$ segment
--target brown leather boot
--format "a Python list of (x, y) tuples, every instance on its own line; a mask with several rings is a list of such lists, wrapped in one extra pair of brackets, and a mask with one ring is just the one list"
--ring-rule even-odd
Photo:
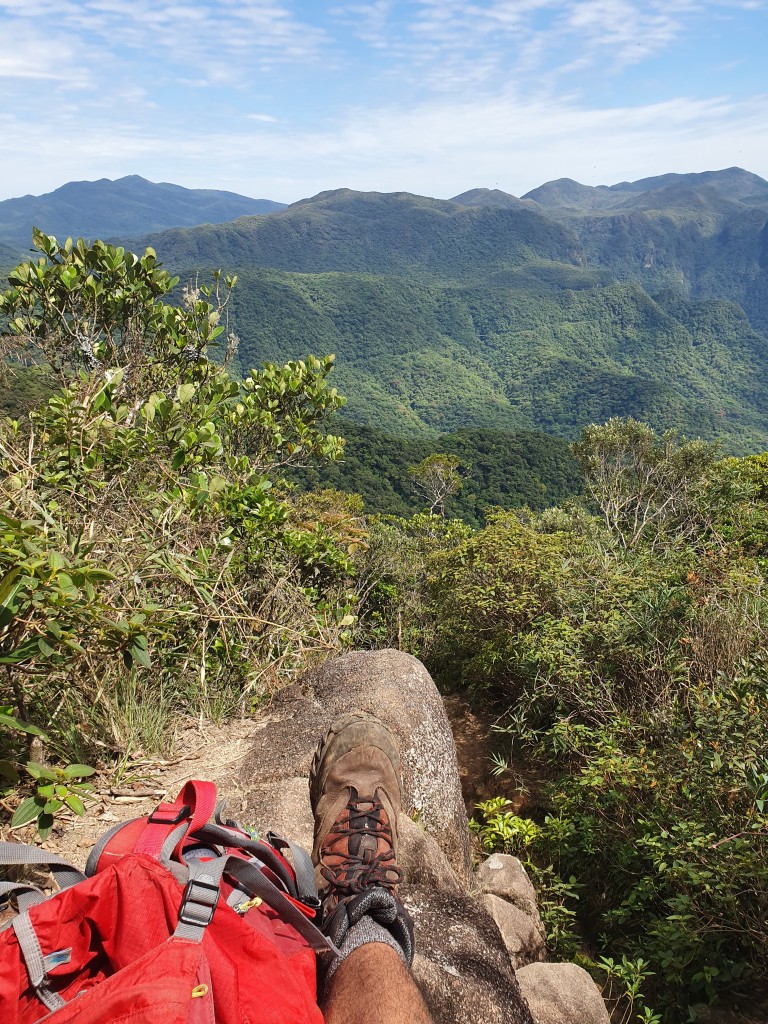
[(365, 712), (353, 711), (335, 721), (317, 748), (310, 775), (310, 797), (315, 820), (313, 859), (323, 905), (324, 927), (338, 947), (342, 944), (349, 929), (367, 915), (390, 933), (401, 947), (406, 961), (410, 963), (413, 952), (412, 922), (396, 896), (397, 886), (403, 875), (397, 865), (397, 816), (401, 809), (400, 762), (396, 741), (390, 729), (380, 720)]

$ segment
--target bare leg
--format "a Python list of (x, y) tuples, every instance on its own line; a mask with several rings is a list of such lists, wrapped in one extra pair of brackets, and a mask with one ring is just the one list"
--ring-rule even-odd
[(432, 1020), (412, 976), (396, 952), (386, 944), (376, 942), (363, 945), (353, 951), (340, 965), (331, 979), (322, 1007), (326, 1024), (432, 1024)]

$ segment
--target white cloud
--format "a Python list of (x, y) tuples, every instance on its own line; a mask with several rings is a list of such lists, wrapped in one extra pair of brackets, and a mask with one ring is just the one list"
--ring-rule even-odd
[(274, 123), (278, 121), (277, 118), (271, 115), (263, 113), (251, 113), (246, 115), (248, 119), (260, 122), (269, 123)]
[[(725, 98), (705, 100), (678, 99), (646, 106), (588, 109), (573, 101), (527, 101), (510, 95), (462, 104), (429, 101), (414, 109), (359, 110), (329, 129), (299, 132), (266, 124), (259, 132), (168, 133), (151, 138), (135, 126), (117, 124), (85, 133), (75, 128), (63, 136), (17, 119), (4, 124), (3, 134), (9, 149), (19, 155), (12, 170), (0, 167), (0, 195), (17, 194), (20, 180), (29, 192), (47, 191), (69, 178), (100, 177), (138, 172), (154, 180), (172, 180), (191, 187), (225, 187), (245, 194), (290, 202), (328, 188), (349, 187), (362, 190), (407, 191), (446, 198), (476, 186), (495, 187), (519, 195), (550, 179), (569, 176), (588, 184), (607, 184), (669, 171), (696, 171), (737, 164), (768, 177), (768, 146), (762, 126), (768, 121), (768, 95), (738, 104)], [(210, 164), (210, 152), (229, 154), (222, 168)]]
[(393, 12), (393, 5), (392, 0), (377, 0), (373, 3), (351, 4), (343, 8), (336, 8), (330, 12), (334, 15), (341, 18), (351, 24), (357, 36), (362, 40), (375, 48), (386, 49), (389, 45), (391, 30), (390, 20)]
[(35, 79), (55, 82), (75, 88), (81, 88), (88, 84), (91, 75), (83, 58), (88, 50), (76, 38), (62, 33), (49, 34), (38, 31), (31, 25), (21, 22), (12, 22), (3, 29), (3, 45), (0, 51), (0, 78), (17, 79)]
[(208, 66), (218, 67), (220, 80), (226, 68), (226, 78), (232, 82), (246, 78), (253, 67), (313, 60), (327, 42), (325, 31), (295, 17), (287, 5), (269, 0), (240, 0), (236, 3), (214, 0), (182, 3), (159, 0), (83, 0), (79, 4), (68, 0), (26, 0), (23, 5), (12, 0), (0, 0), (0, 29), (3, 39), (3, 49), (7, 54), (12, 36), (26, 26), (27, 35), (43, 41), (63, 36), (80, 38), (80, 46), (98, 47), (95, 64), (114, 73), (134, 63), (143, 64), (151, 55), (162, 56), (161, 75), (167, 67), (186, 66), (197, 77), (208, 77)]
[[(738, 8), (756, 10), (765, 6), (765, 0), (493, 0), (484, 4), (465, 0), (417, 0), (404, 6), (409, 13), (402, 24), (396, 43), (389, 28), (391, 49), (402, 58), (398, 74), (425, 78), (435, 90), (458, 89), (480, 81), (499, 85), (513, 77), (568, 74), (607, 64), (615, 71), (667, 50), (696, 24)], [(343, 10), (353, 12), (368, 9), (377, 5), (354, 5)]]

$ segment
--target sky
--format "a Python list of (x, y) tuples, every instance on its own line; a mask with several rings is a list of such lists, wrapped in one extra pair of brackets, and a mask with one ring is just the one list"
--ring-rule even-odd
[(272, 0), (185, 2), (181, 0), (0, 0), (0, 199), (51, 191), (66, 182), (136, 174), (193, 188), (216, 188), (288, 203), (334, 188), (413, 193), (446, 199), (474, 187), (497, 188), (518, 196), (547, 181), (566, 176), (588, 184), (608, 184), (662, 173), (710, 170), (737, 165), (768, 178), (768, 0), (375, 0), (371, 2)]

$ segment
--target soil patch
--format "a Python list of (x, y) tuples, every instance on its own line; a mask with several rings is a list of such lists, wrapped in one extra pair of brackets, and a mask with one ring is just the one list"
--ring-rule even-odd
[(243, 718), (220, 726), (195, 721), (181, 729), (176, 747), (179, 753), (166, 759), (137, 755), (129, 759), (117, 777), (113, 771), (100, 773), (93, 777), (94, 791), (84, 817), (80, 818), (69, 812), (60, 816), (46, 842), (39, 843), (34, 825), (12, 831), (7, 825), (0, 827), (0, 839), (17, 841), (40, 846), (58, 854), (79, 868), (84, 867), (89, 851), (101, 835), (117, 822), (148, 815), (159, 802), (174, 799), (186, 781), (196, 778), (214, 781), (221, 793), (230, 799), (229, 813), (237, 817), (239, 809), (235, 804), (240, 797), (239, 782), (241, 765), (250, 751), (252, 737), (259, 728), (258, 721)]

